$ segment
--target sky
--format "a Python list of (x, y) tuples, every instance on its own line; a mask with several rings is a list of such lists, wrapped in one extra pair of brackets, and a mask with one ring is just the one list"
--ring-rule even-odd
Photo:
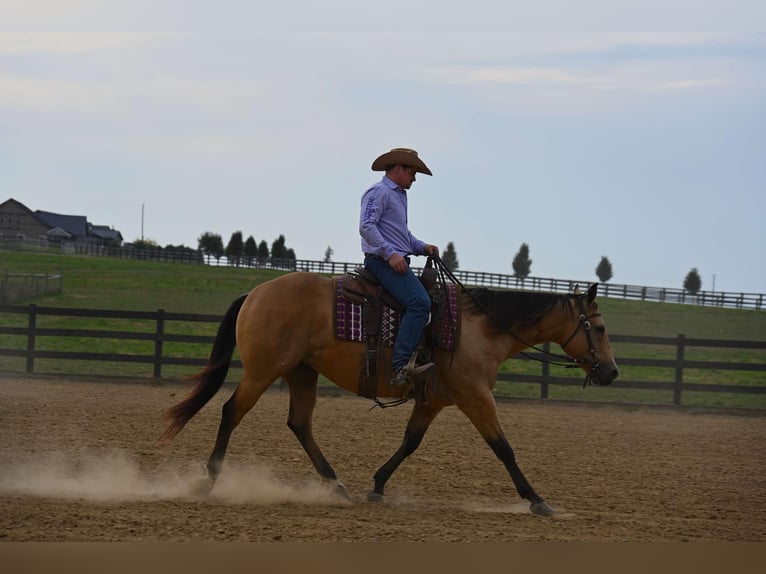
[(444, 248), (453, 242), (461, 270), (513, 273), (511, 262), (523, 242), (529, 246), (532, 276), (592, 281), (601, 256), (612, 262), (614, 283), (680, 288), (687, 273), (697, 267), (705, 290), (766, 293), (766, 199), (766, 31), (766, 2), (740, 1), (701, 3), (682, 0), (556, 2), (393, 0), (385, 4), (346, 0), (302, 1), (185, 1), (3, 0), (0, 4), (0, 202), (12, 197), (31, 209), (86, 216), (91, 223), (115, 227), (130, 242), (143, 236), (158, 243), (193, 246), (205, 231), (220, 234), (226, 244), (235, 230), (270, 244), (281, 234), (299, 259), (321, 260), (330, 246), (335, 261), (361, 262), (358, 222), (361, 194), (382, 175), (369, 169), (374, 158), (393, 147), (414, 147), (435, 175), (419, 175), (409, 194), (409, 227), (416, 237)]

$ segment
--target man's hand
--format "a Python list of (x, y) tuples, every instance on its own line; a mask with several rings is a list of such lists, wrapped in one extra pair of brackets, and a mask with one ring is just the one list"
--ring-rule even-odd
[(399, 274), (403, 274), (407, 272), (408, 267), (407, 263), (403, 256), (397, 253), (394, 253), (389, 257), (388, 262), (391, 267)]
[(438, 246), (429, 244), (425, 246), (424, 251), (426, 255), (431, 256), (438, 256), (439, 254), (439, 250)]

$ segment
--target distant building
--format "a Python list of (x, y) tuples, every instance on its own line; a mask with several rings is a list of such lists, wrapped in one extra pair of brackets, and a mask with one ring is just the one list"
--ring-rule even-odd
[(103, 225), (94, 225), (88, 222), (86, 216), (60, 214), (39, 210), (33, 212), (23, 204), (11, 198), (0, 204), (0, 240), (46, 240), (54, 243), (69, 242), (90, 244), (95, 245), (118, 246), (122, 245), (123, 237), (119, 231)]

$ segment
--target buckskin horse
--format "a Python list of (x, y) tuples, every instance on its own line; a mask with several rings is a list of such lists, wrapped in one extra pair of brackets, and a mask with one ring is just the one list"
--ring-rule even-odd
[[(339, 279), (306, 272), (294, 272), (261, 284), (232, 303), (218, 328), (207, 366), (192, 378), (197, 381), (187, 397), (164, 413), (169, 423), (162, 437), (170, 441), (219, 390), (225, 379), (235, 347), (239, 348), (243, 372), (239, 385), (224, 406), (215, 444), (208, 461), (203, 490), (210, 492), (220, 471), (232, 432), (269, 386), (281, 377), (288, 384), (290, 401), (287, 425), (295, 435), (322, 479), (329, 482), (331, 491), (350, 501), (347, 491), (315, 441), (312, 431), (312, 415), (315, 407), (319, 374), (352, 393), (358, 392), (366, 344), (338, 339), (334, 330), (334, 300)], [(595, 301), (597, 283), (584, 293), (560, 294), (477, 288), (459, 290), (460, 324), (459, 342), (453, 350), (433, 349), (432, 359), (438, 366), (433, 380), (438, 391), (430, 394), (427, 400), (416, 399), (400, 447), (374, 475), (374, 487), (366, 499), (371, 502), (384, 502), (384, 486), (401, 463), (418, 448), (430, 424), (444, 407), (455, 405), (467, 416), (508, 471), (519, 495), (530, 503), (531, 513), (548, 516), (555, 512), (533, 488), (520, 469), (499, 422), (493, 390), (500, 363), (523, 350), (545, 342), (558, 343), (573, 363), (586, 372), (586, 381), (609, 386), (618, 373), (602, 316)], [(382, 398), (399, 398), (382, 373), (378, 380), (376, 394)]]

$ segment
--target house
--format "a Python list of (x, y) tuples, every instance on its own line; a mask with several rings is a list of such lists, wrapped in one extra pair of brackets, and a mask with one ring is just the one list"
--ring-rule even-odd
[(120, 232), (106, 226), (89, 224), (86, 216), (59, 214), (42, 210), (32, 211), (24, 205), (12, 198), (0, 204), (0, 240), (45, 240), (56, 243), (67, 242), (83, 243), (95, 245), (103, 245), (118, 246), (122, 244), (123, 238)]

